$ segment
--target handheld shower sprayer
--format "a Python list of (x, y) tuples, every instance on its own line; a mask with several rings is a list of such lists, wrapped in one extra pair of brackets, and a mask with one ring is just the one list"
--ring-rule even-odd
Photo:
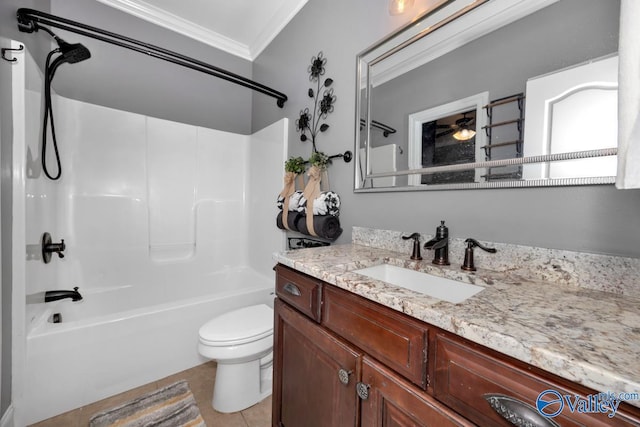
[(48, 67), (47, 71), (49, 75), (49, 80), (52, 81), (57, 68), (64, 63), (73, 64), (87, 59), (91, 57), (90, 51), (85, 46), (80, 43), (70, 44), (56, 36), (55, 38), (58, 43), (59, 47), (52, 52), (59, 53), (61, 54), (54, 59)]
[(72, 63), (76, 63), (90, 58), (91, 56), (90, 52), (85, 46), (80, 43), (70, 44), (65, 41), (57, 36), (53, 36), (58, 44), (61, 55), (60, 57), (63, 58), (64, 62)]
[[(41, 29), (51, 35), (59, 46), (47, 55), (45, 66), (45, 105), (43, 121), (41, 162), (43, 171), (48, 178), (55, 181), (61, 177), (62, 170), (55, 131), (54, 119), (51, 98), (51, 83), (58, 67), (64, 63), (68, 63), (73, 64), (91, 58), (91, 53), (85, 46), (80, 43), (71, 44), (66, 42), (55, 34), (49, 29), (41, 26), (35, 23), (35, 29)], [(49, 119), (51, 123), (51, 134), (57, 169), (57, 175), (51, 175), (48, 170), (46, 164), (47, 136)], [(56, 58), (51, 61), (54, 54), (59, 54)]]

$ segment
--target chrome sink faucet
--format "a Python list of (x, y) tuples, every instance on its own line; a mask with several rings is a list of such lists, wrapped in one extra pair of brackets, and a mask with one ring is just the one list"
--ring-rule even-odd
[(438, 265), (450, 265), (448, 257), (448, 246), (449, 242), (448, 235), (448, 227), (445, 226), (445, 221), (443, 220), (436, 230), (436, 234), (434, 238), (425, 243), (424, 248), (430, 250), (434, 250), (434, 258), (432, 263)]

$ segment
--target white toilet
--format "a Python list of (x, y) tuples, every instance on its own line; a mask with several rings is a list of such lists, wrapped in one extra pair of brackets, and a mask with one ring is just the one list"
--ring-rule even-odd
[(264, 304), (260, 304), (231, 311), (214, 318), (203, 325), (199, 330), (199, 340), (198, 351), (203, 356), (217, 361), (217, 367), (212, 404), (215, 410), (226, 413), (241, 411), (257, 403), (272, 393), (273, 328), (274, 313), (272, 308)]

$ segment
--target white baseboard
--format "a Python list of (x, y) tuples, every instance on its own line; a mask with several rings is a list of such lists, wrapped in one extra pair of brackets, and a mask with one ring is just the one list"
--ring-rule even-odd
[(0, 427), (14, 427), (14, 412), (12, 404), (5, 412), (1, 419), (0, 420)]

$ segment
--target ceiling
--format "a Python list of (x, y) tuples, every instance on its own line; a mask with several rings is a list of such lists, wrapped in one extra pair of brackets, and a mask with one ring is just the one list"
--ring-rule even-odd
[(307, 2), (307, 0), (190, 0), (186, 1), (164, 0), (96, 0), (102, 3), (212, 46), (248, 60), (253, 61)]

